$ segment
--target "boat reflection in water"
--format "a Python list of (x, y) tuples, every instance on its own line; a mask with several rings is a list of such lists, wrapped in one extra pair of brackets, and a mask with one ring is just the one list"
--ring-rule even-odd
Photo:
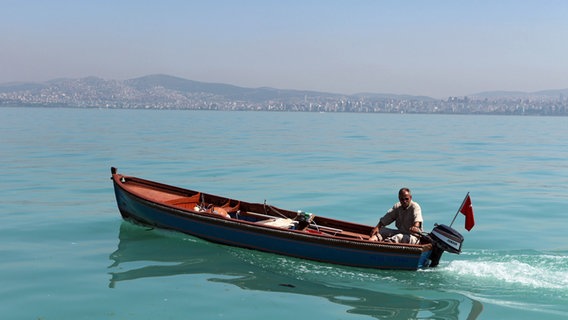
[[(234, 285), (243, 290), (274, 292), (313, 296), (324, 298), (331, 302), (350, 307), (347, 313), (366, 315), (381, 319), (387, 318), (408, 319), (414, 318), (429, 319), (476, 319), (482, 309), (481, 303), (462, 297), (458, 299), (432, 299), (406, 294), (395, 294), (355, 287), (345, 287), (327, 283), (321, 274), (321, 270), (317, 271), (321, 281), (306, 280), (306, 270), (294, 271), (294, 264), (305, 266), (306, 261), (244, 249), (230, 247), (214, 244), (182, 234), (166, 231), (153, 230), (123, 222), (120, 228), (118, 249), (109, 256), (114, 261), (109, 268), (111, 277), (109, 287), (114, 288), (119, 282), (145, 278), (170, 276), (188, 274), (210, 274), (219, 276), (207, 280)], [(284, 270), (281, 261), (277, 259), (285, 259), (289, 268)], [(312, 266), (326, 265), (308, 262)], [(349, 272), (359, 269), (343, 268)], [(329, 280), (333, 281), (335, 277), (330, 275)], [(468, 315), (463, 315), (466, 307)], [(343, 270), (334, 266), (334, 270)], [(183, 240), (191, 239), (192, 243)], [(371, 271), (376, 274), (382, 271)]]

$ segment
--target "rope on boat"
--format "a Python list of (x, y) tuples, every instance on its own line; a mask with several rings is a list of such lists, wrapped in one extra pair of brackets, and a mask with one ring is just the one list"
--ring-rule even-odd
[(282, 217), (287, 219), (290, 217), (286, 216), (277, 210), (275, 207), (268, 204), (267, 203), (265, 199), (264, 201), (264, 209), (266, 214), (268, 214), (266, 207), (267, 207), (271, 210), (275, 212)]

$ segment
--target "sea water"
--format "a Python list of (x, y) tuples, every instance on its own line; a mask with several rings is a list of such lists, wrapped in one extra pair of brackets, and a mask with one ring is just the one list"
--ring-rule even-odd
[[(566, 216), (568, 183), (568, 127), (566, 118), (505, 116), (173, 111), (2, 107), (0, 111), (0, 318), (4, 319), (288, 319), (297, 317), (319, 319), (564, 319), (568, 317), (568, 224)], [(331, 265), (210, 243), (187, 235), (141, 227), (122, 221), (115, 203), (109, 167), (116, 166), (122, 173), (225, 196), (372, 225), (397, 201), (397, 189), (408, 186), (423, 209), (427, 231), (437, 223), (450, 224), (468, 191), (472, 199), (476, 223), (470, 233), (463, 229), (464, 217), (459, 213), (453, 226), (465, 236), (462, 255), (444, 254), (439, 268), (416, 271), (371, 270)]]

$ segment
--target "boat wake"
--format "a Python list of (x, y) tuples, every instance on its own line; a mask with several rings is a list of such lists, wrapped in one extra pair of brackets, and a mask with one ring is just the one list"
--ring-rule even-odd
[(464, 253), (461, 257), (467, 257), (467, 260), (455, 260), (448, 263), (444, 268), (445, 271), (461, 278), (465, 278), (477, 283), (481, 282), (490, 285), (503, 285), (507, 284), (509, 288), (514, 287), (520, 289), (524, 288), (531, 289), (546, 289), (557, 290), (568, 295), (568, 255), (564, 252), (541, 252), (535, 251), (513, 252), (494, 252), (481, 251), (477, 252)]
[[(493, 306), (506, 312), (511, 309), (527, 311), (553, 316), (568, 315), (568, 253), (563, 251), (545, 252), (528, 250), (516, 251), (466, 251), (452, 260), (446, 261), (437, 268), (421, 270), (417, 273), (413, 273), (390, 270), (371, 270), (340, 267), (284, 257), (270, 257), (259, 253), (240, 257), (245, 260), (254, 260), (254, 265), (294, 279), (314, 283), (323, 283), (331, 287), (365, 289), (374, 292), (386, 292), (404, 295), (414, 295), (429, 299), (446, 299), (460, 301), (460, 308), (466, 308), (470, 314), (480, 313), (484, 306)], [(275, 265), (274, 259), (279, 260)]]
[(566, 251), (546, 252), (527, 250), (506, 252), (498, 251), (487, 251), (467, 252), (461, 255), (458, 260), (449, 261), (436, 272), (441, 272), (446, 280), (460, 285), (452, 291), (486, 304), (553, 315), (568, 315), (568, 255)]

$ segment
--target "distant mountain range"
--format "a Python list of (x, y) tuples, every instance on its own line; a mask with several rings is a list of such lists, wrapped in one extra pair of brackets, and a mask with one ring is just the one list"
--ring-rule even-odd
[(0, 84), (0, 106), (38, 106), (61, 107), (100, 108), (220, 110), (265, 111), (349, 112), (390, 113), (516, 114), (527, 115), (568, 115), (568, 89), (530, 92), (497, 91), (477, 93), (466, 97), (448, 97), (448, 99), (436, 99), (425, 96), (403, 95), (375, 93), (362, 93), (350, 95), (304, 90), (288, 90), (265, 87), (255, 88), (246, 88), (228, 84), (200, 82), (167, 75), (149, 75), (129, 80), (106, 80), (96, 77), (89, 77), (77, 79), (56, 79), (40, 83), (14, 83)]
[[(385, 99), (438, 100), (430, 97), (423, 96), (377, 93), (359, 93), (351, 95), (304, 90), (279, 89), (267, 87), (251, 88), (241, 87), (229, 84), (201, 82), (168, 75), (156, 74), (122, 81), (114, 80), (106, 80), (96, 77), (88, 77), (77, 79), (56, 79), (39, 83), (28, 82), (22, 83), (10, 83), (0, 84), (0, 93), (24, 91), (36, 91), (53, 87), (61, 88), (72, 83), (90, 86), (94, 88), (98, 86), (108, 87), (110, 85), (130, 87), (139, 91), (145, 91), (160, 87), (170, 91), (188, 94), (207, 94), (225, 97), (232, 100), (249, 100), (257, 102), (284, 98), (289, 99), (302, 99), (306, 96), (331, 96), (336, 97), (347, 96)], [(489, 91), (472, 94), (467, 96), (481, 98), (512, 98), (568, 96), (568, 87), (567, 89), (547, 90), (532, 92), (510, 91)]]

